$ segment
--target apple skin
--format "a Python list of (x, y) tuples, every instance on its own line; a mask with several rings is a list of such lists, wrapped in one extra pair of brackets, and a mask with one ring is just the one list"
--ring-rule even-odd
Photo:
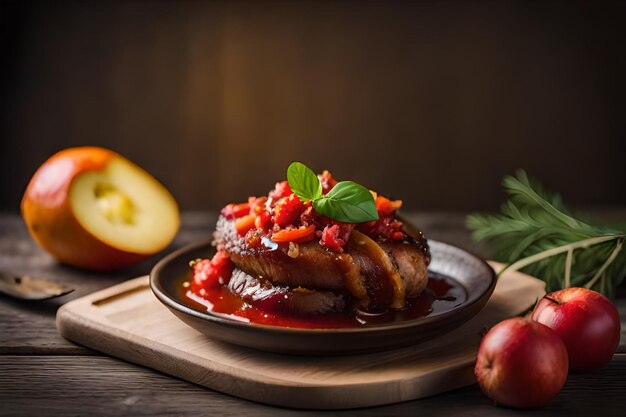
[(605, 297), (601, 294), (585, 288), (569, 288), (549, 293), (541, 299), (532, 312), (531, 318), (553, 329), (562, 339), (568, 351), (571, 371), (587, 371), (601, 367), (610, 361), (619, 343), (620, 337), (620, 319), (616, 307)]
[(474, 372), (478, 382), (484, 393), (498, 404), (519, 408), (537, 408), (545, 405), (558, 394), (567, 379), (568, 369), (568, 360), (567, 351), (563, 343), (555, 332), (540, 323), (519, 316), (499, 323), (490, 330), (481, 341)]
[(112, 247), (86, 231), (74, 215), (70, 205), (69, 190), (73, 180), (80, 174), (90, 171), (103, 171), (113, 157), (123, 157), (110, 150), (98, 147), (77, 147), (63, 150), (50, 157), (36, 172), (27, 187), (21, 203), (22, 216), (31, 235), (40, 246), (62, 263), (90, 270), (113, 270), (126, 267), (144, 260), (153, 254), (133, 253)]

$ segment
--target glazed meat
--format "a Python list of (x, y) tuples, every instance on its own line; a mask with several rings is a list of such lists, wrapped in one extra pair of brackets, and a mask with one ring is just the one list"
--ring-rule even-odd
[[(234, 221), (221, 216), (214, 237), (218, 249), (226, 252), (234, 265), (246, 275), (244, 286), (242, 276), (231, 278), (230, 290), (240, 294), (252, 294), (251, 288), (273, 291), (286, 287), (300, 290), (295, 299), (314, 299), (311, 310), (328, 311), (339, 306), (336, 297), (344, 294), (355, 300), (358, 307), (369, 310), (400, 309), (404, 307), (406, 298), (416, 296), (423, 291), (427, 283), (427, 269), (429, 258), (427, 244), (421, 235), (407, 234), (402, 240), (379, 239), (375, 240), (356, 230), (352, 231), (342, 253), (334, 252), (323, 247), (316, 241), (297, 244), (297, 251), (291, 250), (288, 246), (280, 245), (264, 236), (257, 245), (250, 246), (249, 241), (236, 232)], [(308, 297), (301, 296), (304, 291)]]
[(227, 290), (225, 297), (233, 296), (247, 308), (268, 312), (285, 311), (300, 314), (321, 314), (341, 311), (349, 316), (360, 310), (373, 313), (404, 309), (412, 305), (411, 299), (420, 295), (428, 284), (428, 267), (430, 256), (427, 243), (421, 232), (399, 218), (397, 212), (402, 206), (402, 201), (387, 198), (352, 181), (337, 181), (328, 170), (317, 175), (303, 164), (294, 161), (287, 170), (288, 180), (279, 182), (266, 196), (251, 197), (245, 202), (227, 204), (221, 211), (214, 234), (214, 244), (218, 251), (212, 258), (193, 261), (194, 272), (191, 290), (200, 297), (214, 293), (215, 289)]
[(303, 314), (319, 314), (342, 311), (345, 306), (345, 300), (342, 295), (329, 291), (312, 290), (300, 287), (294, 288), (272, 284), (269, 280), (252, 276), (238, 269), (235, 269), (229, 282), (228, 287), (232, 293), (239, 296), (249, 303), (261, 309), (272, 311), (288, 311)]

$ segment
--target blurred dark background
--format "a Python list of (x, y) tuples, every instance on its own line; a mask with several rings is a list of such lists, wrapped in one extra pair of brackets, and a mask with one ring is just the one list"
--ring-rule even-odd
[(502, 200), (500, 177), (522, 167), (577, 206), (626, 206), (626, 134), (626, 8), (624, 2), (263, 2), (17, 2), (0, 2), (1, 45), (0, 210), (17, 212), (22, 193), (31, 175), (48, 156), (65, 147), (96, 144), (117, 150), (155, 175), (172, 191), (184, 210), (215, 209), (253, 194), (264, 194), (283, 177), (289, 162), (299, 159), (318, 171), (328, 167), (340, 179), (351, 179), (405, 201), (406, 209), (464, 211), (496, 208)]

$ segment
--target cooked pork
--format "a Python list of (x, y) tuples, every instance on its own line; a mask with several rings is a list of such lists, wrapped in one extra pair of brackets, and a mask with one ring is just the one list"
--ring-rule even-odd
[(238, 295), (251, 304), (267, 310), (276, 311), (286, 310), (302, 314), (316, 314), (343, 311), (346, 301), (342, 295), (328, 291), (314, 290), (298, 287), (294, 288), (272, 284), (269, 280), (252, 276), (239, 269), (235, 269), (229, 282), (228, 287), (234, 294)]
[[(290, 294), (296, 305), (307, 305), (301, 309), (315, 311), (335, 308), (339, 305), (333, 295), (339, 297), (344, 294), (356, 300), (358, 306), (370, 310), (393, 308), (400, 309), (404, 307), (406, 298), (418, 295), (426, 286), (429, 257), (426, 241), (420, 236), (407, 236), (401, 240), (380, 239), (376, 241), (356, 230), (352, 232), (342, 254), (323, 247), (316, 241), (300, 243), (296, 254), (266, 238), (261, 239), (259, 244), (252, 246), (235, 230), (234, 221), (221, 217), (218, 222), (215, 234), (215, 239), (218, 249), (226, 251), (234, 265), (245, 275), (231, 278), (230, 290), (247, 297), (263, 297), (264, 291), (285, 291)], [(260, 293), (254, 296), (255, 289)]]

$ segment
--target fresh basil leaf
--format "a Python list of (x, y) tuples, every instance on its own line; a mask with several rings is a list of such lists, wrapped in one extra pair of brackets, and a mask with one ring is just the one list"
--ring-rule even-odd
[(289, 185), (292, 191), (299, 197), (302, 202), (306, 202), (312, 200), (316, 200), (322, 196), (322, 185), (317, 176), (312, 170), (305, 165), (299, 162), (294, 162), (289, 165), (287, 172), (287, 177)]
[(378, 220), (378, 215), (372, 194), (368, 189), (358, 184), (351, 181), (343, 181), (338, 183), (324, 196), (314, 201), (314, 208), (319, 213), (334, 220), (346, 223), (358, 223)]

